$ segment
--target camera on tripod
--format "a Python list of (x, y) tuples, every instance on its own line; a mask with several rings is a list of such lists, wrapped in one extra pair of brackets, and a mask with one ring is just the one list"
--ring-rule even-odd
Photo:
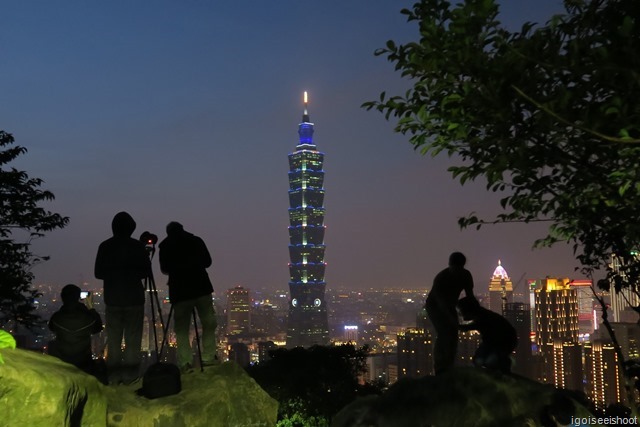
[(146, 231), (141, 234), (141, 235), (139, 239), (145, 246), (146, 251), (150, 253), (156, 252), (155, 251), (155, 246), (158, 240), (158, 236), (147, 231)]

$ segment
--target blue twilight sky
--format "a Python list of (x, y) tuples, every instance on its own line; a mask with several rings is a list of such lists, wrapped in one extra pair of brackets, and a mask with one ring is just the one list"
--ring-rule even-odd
[[(110, 222), (116, 211), (127, 210), (138, 222), (135, 238), (146, 229), (163, 237), (166, 223), (175, 219), (206, 240), (215, 262), (210, 272), (218, 293), (232, 286), (286, 288), (288, 279), (287, 155), (297, 145), (297, 127), (302, 115), (302, 91), (310, 91), (309, 113), (315, 125), (315, 143), (325, 154), (327, 287), (392, 287), (429, 288), (434, 274), (446, 265), (448, 254), (455, 249), (466, 253), (479, 290), (485, 288), (499, 258), (512, 278), (552, 275), (572, 276), (575, 264), (569, 246), (531, 251), (532, 240), (544, 234), (544, 227), (529, 225), (501, 225), (479, 231), (458, 229), (457, 218), (470, 212), (495, 213), (498, 197), (485, 191), (482, 183), (462, 187), (445, 172), (450, 159), (423, 157), (378, 113), (360, 109), (361, 102), (376, 98), (381, 91), (399, 92), (407, 86), (386, 60), (372, 54), (390, 38), (400, 42), (418, 39), (416, 23), (407, 23), (399, 9), (412, 6), (412, 1), (357, 0), (312, 2), (287, 0), (236, 2), (232, 1), (159, 1), (43, 1), (3, 2), (0, 32), (0, 126), (30, 151), (13, 165), (47, 181), (43, 187), (54, 192), (57, 199), (48, 207), (72, 218), (69, 226), (35, 242), (36, 252), (51, 255), (51, 261), (34, 268), (37, 283), (101, 283), (93, 278), (93, 263), (98, 244), (111, 235)], [(514, 29), (525, 21), (545, 22), (552, 14), (562, 12), (561, 0), (504, 0), (502, 22)], [(165, 284), (156, 263), (156, 282)]]

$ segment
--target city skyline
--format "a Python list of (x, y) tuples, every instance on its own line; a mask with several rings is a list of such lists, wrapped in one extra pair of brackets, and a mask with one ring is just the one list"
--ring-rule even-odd
[[(93, 277), (93, 264), (98, 243), (110, 236), (110, 220), (117, 211), (128, 210), (137, 222), (136, 237), (147, 230), (163, 238), (166, 224), (175, 219), (206, 240), (215, 261), (210, 273), (218, 294), (232, 286), (286, 288), (288, 282), (286, 165), (304, 90), (310, 91), (310, 110), (318, 124), (315, 137), (327, 155), (326, 201), (327, 282), (332, 286), (350, 288), (385, 287), (430, 288), (433, 276), (446, 265), (449, 253), (458, 249), (466, 254), (478, 288), (483, 290), (499, 258), (513, 277), (578, 277), (569, 245), (531, 252), (532, 241), (545, 234), (545, 224), (503, 225), (459, 231), (456, 219), (473, 211), (489, 215), (497, 211), (499, 195), (486, 192), (482, 181), (462, 188), (445, 170), (456, 159), (422, 157), (380, 114), (360, 109), (362, 102), (376, 98), (381, 91), (402, 92), (407, 85), (386, 60), (372, 54), (390, 38), (403, 43), (420, 37), (415, 23), (407, 23), (399, 9), (412, 6), (413, 1), (306, 5), (291, 1), (251, 7), (201, 4), (185, 6), (160, 1), (151, 7), (121, 3), (54, 5), (39, 1), (4, 6), (7, 23), (0, 32), (0, 41), (6, 61), (1, 80), (3, 128), (30, 151), (12, 165), (46, 181), (43, 186), (57, 196), (47, 207), (71, 218), (69, 226), (34, 242), (34, 252), (51, 256), (51, 260), (34, 268), (35, 282), (62, 285), (70, 282), (100, 285)], [(509, 28), (517, 28), (526, 20), (543, 22), (562, 10), (560, 1), (504, 3), (501, 18)], [(154, 259), (155, 279), (161, 287), (166, 283)]]

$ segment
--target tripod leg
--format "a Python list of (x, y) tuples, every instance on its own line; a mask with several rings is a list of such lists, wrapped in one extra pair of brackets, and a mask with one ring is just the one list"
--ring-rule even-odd
[(164, 347), (166, 342), (168, 341), (167, 336), (168, 331), (170, 322), (173, 312), (173, 304), (170, 309), (168, 317), (167, 322), (164, 326), (163, 331), (163, 337), (161, 346), (160, 351), (157, 355), (157, 361), (160, 362), (162, 353), (163, 353)]
[(148, 294), (150, 307), (150, 311), (152, 320), (153, 335), (155, 351), (157, 356), (159, 355), (158, 350), (158, 345), (156, 325), (155, 309), (154, 304), (154, 300), (153, 296), (156, 295), (156, 305), (159, 310), (159, 306), (157, 300), (157, 294), (153, 280), (152, 276), (148, 276), (148, 277), (144, 279), (144, 287)]
[(200, 365), (201, 372), (203, 372), (203, 365), (200, 340), (196, 318), (196, 312), (194, 307), (192, 311), (194, 326), (196, 338), (198, 357)]

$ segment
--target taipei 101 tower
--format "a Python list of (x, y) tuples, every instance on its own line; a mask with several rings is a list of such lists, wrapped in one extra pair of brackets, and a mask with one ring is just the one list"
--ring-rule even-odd
[(302, 121), (298, 126), (299, 142), (294, 152), (288, 155), (289, 163), (289, 228), (290, 279), (289, 283), (290, 295), (287, 338), (287, 348), (329, 344), (327, 313), (324, 296), (326, 283), (324, 278), (325, 274), (324, 216), (325, 210), (323, 206), (324, 192), (323, 184), (324, 176), (323, 164), (324, 154), (318, 151), (313, 141), (314, 124), (310, 120), (307, 108), (308, 103), (307, 92), (304, 92), (304, 110)]

